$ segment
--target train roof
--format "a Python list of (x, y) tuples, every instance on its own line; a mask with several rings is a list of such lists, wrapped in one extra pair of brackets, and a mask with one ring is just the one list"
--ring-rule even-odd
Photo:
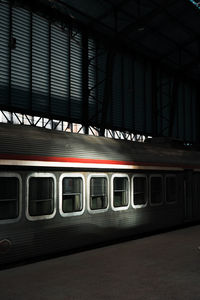
[(178, 146), (174, 146), (167, 144), (133, 142), (131, 141), (111, 139), (109, 138), (70, 133), (59, 131), (40, 128), (31, 126), (4, 124), (0, 124), (0, 163), (3, 164), (11, 160), (14, 165), (24, 161), (29, 162), (34, 161), (52, 164), (57, 163), (74, 166), (79, 166), (75, 164), (82, 164), (82, 167), (88, 167), (92, 165), (98, 167), (106, 164), (110, 168), (146, 168), (150, 167), (161, 168), (189, 169), (200, 168), (200, 151), (187, 150)]

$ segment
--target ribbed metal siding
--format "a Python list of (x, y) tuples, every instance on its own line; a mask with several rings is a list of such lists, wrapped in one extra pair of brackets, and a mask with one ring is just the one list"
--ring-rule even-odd
[(127, 56), (128, 57), (124, 57), (124, 73), (123, 71), (124, 76), (123, 83), (124, 103), (124, 123), (128, 130), (133, 131), (135, 127), (135, 121), (133, 117), (134, 107), (134, 80), (133, 82), (134, 76), (133, 74), (134, 72), (132, 60), (131, 58)]
[[(95, 119), (100, 123), (101, 122), (102, 114), (102, 107), (104, 96), (105, 83), (106, 75), (106, 58), (107, 56), (105, 51), (100, 44), (99, 45), (97, 41), (96, 43), (96, 47), (97, 47), (96, 53), (97, 55), (96, 59), (97, 67), (97, 92), (96, 90), (97, 98), (97, 105), (96, 110), (98, 113)], [(110, 113), (110, 107), (108, 107), (107, 114), (107, 115), (103, 117), (106, 118), (107, 124), (108, 122), (111, 111)]]
[(145, 68), (142, 61), (138, 61), (136, 60), (134, 66), (135, 64), (135, 71), (134, 78), (135, 78), (134, 82), (135, 90), (134, 94), (135, 98), (135, 106), (134, 110), (135, 114), (134, 113), (135, 129), (136, 131), (143, 132), (145, 131), (145, 123), (146, 119), (145, 108), (146, 110), (145, 103), (145, 95), (144, 91), (145, 85)]
[(70, 94), (71, 100), (72, 114), (72, 118), (78, 121), (79, 120), (80, 121), (82, 116), (81, 112), (82, 106), (82, 99), (83, 101), (82, 94), (82, 45), (81, 34), (76, 32), (77, 31), (72, 31), (71, 33), (70, 48)]
[(3, 105), (8, 105), (9, 101), (9, 77), (10, 61), (9, 57), (10, 57), (9, 45), (10, 35), (10, 20), (9, 22), (10, 14), (10, 9), (7, 3), (0, 5), (0, 104)]
[(113, 71), (112, 84), (112, 91), (111, 116), (110, 120), (112, 120), (113, 124), (112, 123), (111, 128), (114, 124), (114, 127), (119, 128), (125, 127), (123, 123), (124, 123), (124, 112), (123, 114), (124, 101), (122, 84), (124, 79), (122, 75), (123, 69), (123, 59), (121, 55), (116, 55), (114, 63)]
[(29, 109), (30, 95), (30, 63), (31, 65), (30, 56), (30, 13), (23, 9), (14, 8), (12, 11), (12, 35), (16, 40), (16, 47), (12, 50), (11, 63), (11, 102), (13, 106), (18, 108), (25, 109)]
[(88, 42), (88, 79), (89, 99), (89, 120), (91, 120), (91, 122), (94, 122), (98, 115), (98, 106), (97, 87), (96, 88), (97, 81), (97, 75), (96, 62), (97, 64), (96, 57), (96, 45), (94, 41), (95, 40), (89, 39)]
[(55, 115), (62, 116), (63, 118), (67, 116), (70, 117), (69, 110), (69, 52), (68, 54), (69, 40), (68, 35), (66, 31), (62, 31), (60, 27), (52, 26), (51, 33), (51, 108), (54, 114)]
[(39, 112), (46, 113), (50, 112), (49, 93), (49, 74), (50, 70), (49, 61), (49, 25), (48, 21), (34, 14), (33, 13), (32, 20), (32, 107), (33, 111)]

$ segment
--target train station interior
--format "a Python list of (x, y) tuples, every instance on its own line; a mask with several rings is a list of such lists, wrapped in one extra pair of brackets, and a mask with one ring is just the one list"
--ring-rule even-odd
[(0, 299), (5, 300), (82, 300), (86, 299), (181, 300), (200, 300), (200, 289), (200, 111), (200, 2), (196, 0), (39, 0), (32, 1), (18, 0), (0, 0)]

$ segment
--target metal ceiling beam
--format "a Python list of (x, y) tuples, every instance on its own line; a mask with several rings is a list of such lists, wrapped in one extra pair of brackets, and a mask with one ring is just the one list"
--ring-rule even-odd
[[(155, 30), (151, 29), (151, 33), (152, 31), (154, 35), (158, 35), (167, 41), (176, 46), (176, 49), (172, 51), (171, 50), (172, 54), (177, 51), (177, 49), (181, 50), (188, 54), (188, 55), (192, 57), (196, 57), (197, 60), (200, 57), (196, 55), (192, 52), (186, 48), (185, 49), (185, 44), (180, 45), (179, 43), (178, 43), (173, 39), (163, 33), (158, 30)], [(134, 41), (136, 41), (135, 39)], [(168, 56), (169, 58), (169, 55)], [(158, 59), (159, 61), (159, 58)]]
[(177, 48), (167, 52), (167, 53), (163, 55), (158, 58), (158, 61), (161, 61), (172, 55), (177, 51), (179, 51), (179, 50), (188, 46), (194, 42), (198, 40), (196, 38), (192, 38), (190, 39), (189, 39), (183, 43), (177, 45)]
[(200, 34), (195, 31), (194, 31), (176, 18), (167, 11), (164, 7), (159, 4), (155, 3), (155, 1), (151, 0), (152, 3), (158, 7), (162, 7), (163, 8), (163, 12), (171, 19), (175, 22), (179, 24), (179, 26), (184, 27), (186, 32), (188, 33), (196, 36), (196, 39), (193, 38), (188, 41), (187, 44), (183, 43), (181, 45), (166, 35), (159, 31), (160, 30), (150, 28), (148, 24), (147, 26), (151, 29), (149, 31), (143, 34), (141, 34), (139, 38), (135, 39), (134, 38), (134, 42), (140, 40), (146, 36), (149, 32), (150, 31), (156, 34), (160, 34), (159, 35), (175, 45), (176, 45), (177, 48), (169, 52), (158, 59), (159, 61), (163, 59), (164, 58), (168, 57), (179, 49), (181, 48), (184, 52), (188, 53), (188, 54), (193, 57), (195, 56), (198, 60), (198, 56), (188, 50), (188, 49), (184, 47), (187, 46), (191, 43), (197, 39), (199, 40), (200, 36)]
[(139, 27), (137, 26), (145, 25), (154, 18), (158, 15), (162, 13), (166, 8), (167, 7), (180, 0), (168, 0), (163, 4), (161, 5), (155, 9), (151, 11), (151, 12), (144, 15), (142, 17), (136, 18), (136, 22), (133, 22), (125, 27), (120, 33), (123, 34), (129, 34), (129, 31), (133, 31), (133, 29), (137, 29)]
[(118, 11), (122, 9), (123, 7), (124, 6), (130, 2), (131, 1), (133, 0), (122, 0), (119, 4), (115, 5), (114, 5), (109, 1), (105, 1), (105, 2), (110, 4), (111, 6), (112, 4), (112, 8), (104, 12), (103, 14), (96, 18), (97, 21), (98, 19), (98, 21), (103, 19), (110, 15), (111, 14), (115, 11)]
[[(163, 11), (164, 14), (167, 15), (168, 18), (179, 25), (180, 27), (185, 29), (185, 33), (186, 32), (189, 34), (197, 35), (196, 36), (199, 40), (200, 36), (199, 32), (196, 32), (194, 28), (192, 28), (188, 27), (185, 23), (180, 20), (181, 19), (176, 17), (178, 16), (174, 16), (171, 12), (170, 14), (167, 9), (166, 7)], [(160, 4), (156, 3), (152, 0), (151, 0), (155, 5), (160, 6)], [(184, 1), (185, 4), (188, 1)]]

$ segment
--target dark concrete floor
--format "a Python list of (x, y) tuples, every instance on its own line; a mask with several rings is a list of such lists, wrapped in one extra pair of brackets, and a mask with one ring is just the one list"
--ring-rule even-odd
[(0, 271), (0, 300), (36, 300), (95, 299), (124, 299), (173, 300), (200, 300), (200, 247), (200, 226), (196, 226), (188, 228), (144, 238), (102, 248), (92, 250), (23, 266)]

